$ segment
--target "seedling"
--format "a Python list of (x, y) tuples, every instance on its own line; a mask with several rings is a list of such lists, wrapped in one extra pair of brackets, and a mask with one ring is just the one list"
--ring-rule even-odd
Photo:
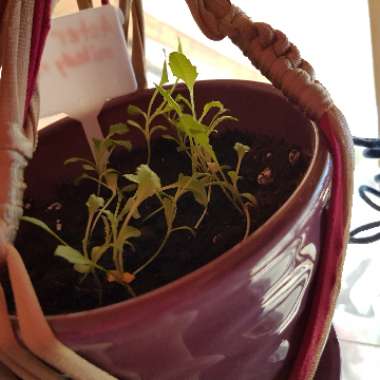
[[(217, 132), (220, 124), (226, 121), (236, 121), (220, 101), (214, 100), (207, 103), (199, 114), (196, 108), (194, 87), (198, 74), (196, 68), (180, 50), (169, 55), (169, 66), (175, 81), (174, 86), (164, 87), (169, 81), (168, 64), (164, 62), (160, 83), (156, 87), (146, 111), (132, 104), (128, 108), (129, 119), (124, 123), (119, 123), (111, 126), (107, 135), (104, 139), (94, 141), (94, 161), (76, 157), (69, 159), (65, 164), (81, 162), (84, 173), (80, 176), (97, 182), (97, 193), (89, 195), (86, 205), (87, 209), (87, 220), (79, 250), (71, 246), (42, 221), (25, 216), (23, 220), (34, 224), (48, 232), (59, 242), (54, 254), (73, 264), (74, 270), (85, 276), (91, 274), (98, 278), (97, 272), (103, 273), (103, 277), (110, 282), (116, 282), (126, 287), (131, 295), (135, 295), (132, 285), (136, 278), (143, 271), (157, 258), (165, 247), (173, 233), (177, 231), (187, 231), (194, 235), (206, 216), (215, 185), (220, 189), (246, 219), (245, 239), (251, 230), (251, 219), (250, 208), (257, 204), (253, 194), (239, 192), (239, 184), (242, 161), (251, 148), (238, 142), (234, 146), (237, 156), (236, 168), (232, 169), (221, 165), (210, 142), (211, 135)], [(176, 141), (178, 151), (186, 155), (191, 163), (191, 173), (185, 174), (179, 173), (176, 182), (163, 185), (159, 176), (150, 168), (152, 136), (163, 130), (172, 132), (162, 137)], [(121, 174), (110, 166), (109, 159), (116, 147), (120, 146), (128, 150), (132, 148), (130, 141), (119, 136), (128, 134), (130, 127), (135, 128), (142, 133), (146, 141), (147, 163), (138, 166), (135, 173)], [(126, 253), (135, 250), (135, 240), (144, 238), (142, 226), (158, 214), (164, 218), (166, 229), (159, 245), (138, 268), (130, 268), (126, 260)], [(176, 219), (181, 198), (188, 193), (192, 194), (194, 201), (203, 208), (194, 226), (178, 226)], [(147, 215), (141, 215), (142, 204), (154, 196), (159, 200), (159, 206)], [(180, 81), (184, 82), (189, 95), (176, 94), (176, 86)], [(104, 233), (102, 241), (95, 243), (95, 233), (101, 227)], [(160, 119), (167, 120), (169, 127), (159, 124)], [(129, 184), (121, 189), (120, 184), (127, 180)]]

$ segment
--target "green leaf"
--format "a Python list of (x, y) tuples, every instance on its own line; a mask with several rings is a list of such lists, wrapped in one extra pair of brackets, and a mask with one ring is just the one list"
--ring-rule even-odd
[(236, 183), (239, 179), (240, 178), (237, 174), (236, 171), (235, 171), (231, 170), (233, 171), (228, 171), (227, 173), (230, 178), (232, 182), (232, 183)]
[(146, 117), (146, 113), (139, 107), (134, 105), (129, 105), (127, 109), (128, 114), (131, 115), (141, 115), (145, 117)]
[(55, 253), (55, 255), (63, 258), (72, 264), (83, 265), (92, 265), (92, 262), (84, 256), (78, 251), (74, 249), (71, 247), (64, 245), (60, 245), (56, 248)]
[(124, 148), (129, 151), (133, 150), (132, 149), (132, 143), (128, 140), (112, 140), (112, 141), (116, 146), (120, 146)]
[(104, 210), (103, 213), (107, 218), (110, 223), (110, 225), (114, 225), (116, 221), (116, 217), (115, 216), (112, 212), (108, 210)]
[(234, 117), (225, 115), (227, 116), (222, 116), (217, 118), (211, 125), (210, 123), (209, 129), (209, 133), (212, 133), (222, 122), (229, 121), (238, 121), (238, 119)]
[(129, 127), (124, 123), (118, 123), (111, 125), (107, 137), (110, 137), (116, 134), (124, 134), (128, 132), (129, 132)]
[[(121, 218), (125, 216), (132, 207), (135, 201), (134, 197), (130, 197), (132, 198), (129, 198), (123, 211), (121, 212), (120, 217)], [(134, 219), (139, 219), (141, 216), (140, 212), (139, 212), (138, 208), (137, 208), (132, 215)]]
[(208, 197), (206, 189), (204, 185), (201, 181), (197, 180), (193, 180), (189, 188), (193, 195), (195, 200), (200, 204), (205, 207), (207, 206), (208, 202)]
[(131, 184), (124, 186), (121, 190), (121, 192), (131, 192), (136, 190), (137, 189), (137, 185), (135, 184)]
[(94, 148), (96, 148), (94, 149), (98, 151), (102, 148), (103, 142), (105, 140), (94, 138), (92, 140)]
[(138, 229), (132, 226), (127, 225), (122, 231), (121, 229), (119, 236), (121, 236), (122, 240), (125, 241), (132, 238), (136, 238), (141, 236), (141, 231)]
[(253, 205), (255, 206), (258, 203), (256, 198), (253, 194), (249, 193), (242, 193), (241, 196), (246, 199)]
[(89, 171), (96, 171), (96, 168), (94, 166), (87, 164), (83, 164), (82, 167), (84, 170)]
[(161, 130), (162, 131), (166, 131), (167, 129), (168, 128), (162, 125), (157, 125), (153, 127), (150, 132), (152, 136), (153, 134), (154, 133)]
[(104, 180), (107, 185), (108, 188), (114, 193), (116, 192), (118, 184), (118, 173), (116, 172), (110, 171), (105, 174), (104, 175)]
[(178, 140), (174, 137), (170, 135), (166, 134), (161, 136), (163, 139), (175, 141), (177, 144), (178, 142)]
[(183, 54), (183, 50), (182, 45), (180, 38), (178, 38), (178, 43), (177, 50), (178, 52)]
[(238, 142), (234, 144), (234, 149), (237, 153), (239, 157), (243, 157), (244, 155), (250, 151), (250, 147), (239, 142)]
[(167, 64), (166, 59), (163, 64), (162, 72), (160, 82), (160, 86), (161, 86), (169, 82), (168, 72), (167, 68)]
[(174, 76), (184, 81), (190, 91), (192, 91), (198, 74), (195, 66), (192, 65), (190, 61), (183, 53), (177, 52), (172, 52), (169, 57), (169, 65)]
[(128, 125), (129, 125), (135, 128), (136, 128), (141, 131), (141, 132), (145, 134), (145, 132), (141, 125), (137, 123), (138, 122), (131, 120), (129, 120), (127, 121)]
[(178, 94), (175, 99), (176, 102), (179, 103), (181, 102), (185, 104), (190, 111), (191, 111), (192, 107), (190, 101), (181, 94)]
[(202, 114), (200, 118), (201, 122), (205, 116), (209, 113), (211, 109), (215, 108), (219, 109), (222, 113), (226, 111), (223, 104), (219, 101), (210, 101), (204, 105)]
[(32, 217), (27, 216), (23, 216), (22, 215), (21, 220), (35, 225), (36, 226), (37, 226), (44, 230), (59, 241), (64, 244), (67, 244), (52, 230), (51, 230), (49, 226), (40, 220)]
[(82, 274), (86, 274), (90, 272), (91, 268), (91, 267), (92, 266), (88, 265), (75, 264), (74, 267), (75, 271), (76, 271)]
[(178, 178), (178, 186), (192, 193), (196, 201), (203, 206), (207, 206), (208, 202), (208, 197), (206, 189), (206, 184), (201, 180), (193, 177), (187, 176), (186, 176), (181, 173)]
[(97, 263), (102, 257), (106, 251), (110, 248), (109, 244), (105, 244), (101, 246), (96, 246), (92, 248), (91, 253), (91, 258), (94, 263)]
[(172, 198), (170, 197), (166, 197), (162, 199), (162, 203), (164, 210), (165, 219), (169, 230), (172, 226), (173, 222), (175, 218), (176, 212), (176, 205)]
[(172, 97), (170, 94), (170, 93), (160, 86), (155, 85), (157, 86), (156, 87), (159, 92), (164, 99), (165, 100), (166, 100), (169, 106), (179, 115), (183, 114), (182, 113), (182, 109), (181, 108)]
[(178, 125), (182, 131), (183, 131), (189, 136), (195, 138), (197, 135), (202, 134), (207, 135), (207, 127), (193, 118), (193, 116), (188, 114), (182, 114), (179, 119)]
[(96, 194), (91, 194), (89, 197), (87, 203), (86, 201), (86, 205), (88, 209), (90, 214), (94, 213), (100, 208), (104, 206), (104, 199), (95, 195)]
[(136, 174), (127, 174), (123, 176), (132, 182), (139, 184), (138, 188), (135, 195), (145, 199), (156, 193), (161, 187), (161, 183), (160, 179), (156, 173), (146, 164), (141, 164), (137, 169)]
[(78, 157), (74, 157), (70, 158), (64, 161), (64, 165), (66, 165), (79, 162), (84, 163), (91, 164), (92, 166), (92, 162), (88, 160)]

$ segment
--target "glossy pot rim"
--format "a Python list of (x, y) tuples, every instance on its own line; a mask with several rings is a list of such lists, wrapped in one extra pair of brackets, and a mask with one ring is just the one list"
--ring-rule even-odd
[[(331, 161), (325, 144), (316, 125), (309, 120), (312, 130), (312, 140), (313, 150), (310, 165), (303, 179), (297, 188), (280, 209), (250, 236), (207, 264), (188, 274), (168, 284), (132, 299), (90, 310), (64, 314), (51, 315), (47, 316), (47, 320), (55, 325), (63, 325), (81, 322), (85, 319), (96, 319), (100, 317), (103, 321), (106, 317), (126, 312), (130, 308), (143, 307), (154, 301), (192, 287), (194, 283), (202, 279), (206, 274), (215, 273), (223, 277), (229, 269), (240, 263), (248, 256), (256, 254), (246, 248), (253, 246), (255, 252), (265, 250), (265, 246), (269, 244), (269, 238), (284, 229), (284, 221), (290, 214), (295, 221), (302, 214), (304, 209), (309, 202), (316, 202), (321, 196), (320, 192), (331, 168)], [(238, 83), (250, 88), (279, 95), (283, 97), (279, 91), (269, 84), (240, 80), (209, 80), (198, 82), (205, 86), (216, 83)], [(149, 95), (150, 90), (143, 91), (112, 100), (105, 105), (105, 109), (111, 108), (116, 104), (122, 102), (126, 99)], [(56, 123), (63, 123), (61, 119)], [(289, 107), (293, 106), (289, 102)]]

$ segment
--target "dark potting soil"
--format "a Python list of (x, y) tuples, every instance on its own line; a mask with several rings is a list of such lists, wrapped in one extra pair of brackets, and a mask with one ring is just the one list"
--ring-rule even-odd
[[(221, 164), (236, 167), (236, 153), (233, 148), (236, 141), (250, 146), (251, 150), (244, 158), (241, 171), (242, 178), (239, 182), (240, 191), (254, 194), (258, 202), (257, 207), (251, 209), (252, 232), (264, 223), (290, 196), (302, 179), (309, 163), (309, 157), (295, 146), (266, 136), (249, 136), (235, 130), (229, 130), (214, 135), (212, 143)], [(55, 314), (86, 310), (122, 301), (131, 297), (126, 288), (116, 283), (109, 283), (101, 274), (96, 278), (90, 275), (85, 278), (63, 259), (53, 255), (58, 242), (44, 231), (23, 221), (15, 244), (22, 254), (45, 314)], [(194, 236), (185, 230), (173, 233), (164, 249), (156, 260), (136, 277), (131, 286), (138, 296), (166, 284), (204, 265), (228, 250), (242, 239), (245, 229), (245, 219), (219, 190), (214, 190), (207, 214)], [(77, 185), (64, 183), (58, 190), (58, 197), (43, 204), (30, 199), (25, 199), (25, 214), (43, 220), (66, 241), (81, 251), (81, 238), (87, 217), (86, 202), (90, 193), (97, 192), (91, 181), (82, 181)], [(159, 174), (163, 185), (175, 182), (179, 173), (190, 174), (191, 170), (190, 164), (183, 154), (177, 152), (175, 143), (160, 138), (152, 147), (152, 169)], [(160, 213), (143, 224), (141, 238), (134, 239), (135, 253), (128, 248), (125, 253), (125, 270), (132, 272), (147, 260), (158, 247), (165, 232), (165, 221)], [(189, 193), (180, 200), (175, 226), (193, 226), (203, 211)], [(132, 173), (139, 164), (145, 161), (145, 151), (139, 151), (127, 156), (117, 151), (111, 159), (112, 166), (124, 173)], [(14, 308), (7, 272), (2, 272), (0, 277), (3, 282), (11, 313)], [(142, 205), (140, 211), (144, 216), (158, 207), (157, 201), (152, 198)], [(103, 242), (101, 229), (95, 233), (94, 242)], [(104, 266), (109, 267), (110, 262), (103, 262)], [(112, 256), (105, 254), (105, 260)], [(135, 225), (140, 228), (138, 219)]]

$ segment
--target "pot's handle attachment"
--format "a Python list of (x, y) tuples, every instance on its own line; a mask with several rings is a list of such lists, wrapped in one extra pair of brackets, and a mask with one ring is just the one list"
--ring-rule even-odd
[(206, 36), (214, 40), (220, 40), (227, 36), (232, 40), (261, 72), (292, 102), (296, 105), (311, 119), (316, 122), (328, 142), (334, 165), (332, 187), (328, 218), (327, 235), (325, 239), (318, 272), (315, 279), (318, 292), (313, 299), (312, 310), (302, 343), (290, 379), (295, 380), (311, 380), (315, 373), (324, 344), (328, 336), (334, 309), (339, 290), (345, 250), (348, 239), (352, 200), (353, 162), (353, 150), (352, 139), (343, 116), (335, 106), (326, 89), (314, 78), (314, 71), (310, 64), (301, 58), (299, 51), (281, 31), (275, 30), (268, 24), (252, 22), (239, 8), (231, 4), (230, 0), (186, 0), (192, 14), (197, 23)]

